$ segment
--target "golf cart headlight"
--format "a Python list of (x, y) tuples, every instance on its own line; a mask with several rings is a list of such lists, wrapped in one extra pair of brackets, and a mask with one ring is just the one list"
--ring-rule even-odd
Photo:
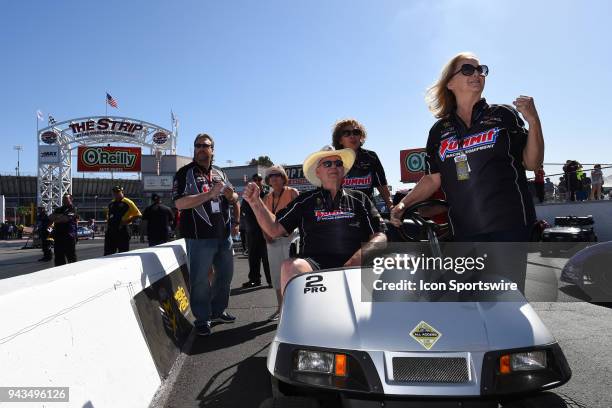
[(329, 374), (333, 373), (334, 363), (334, 354), (326, 352), (314, 351), (299, 350), (297, 357), (297, 371)]
[(500, 357), (500, 374), (509, 374), (513, 372), (541, 370), (547, 368), (546, 351), (532, 351), (530, 352), (524, 352), (504, 355)]
[(528, 348), (493, 351), (485, 353), (483, 364), (481, 389), (482, 395), (512, 395), (545, 390), (559, 386), (567, 382), (571, 377), (571, 370), (559, 345), (555, 342), (550, 344), (535, 346)]
[(547, 367), (546, 360), (546, 351), (533, 351), (531, 352), (517, 353), (511, 355), (511, 366), (513, 371), (527, 371), (543, 369)]

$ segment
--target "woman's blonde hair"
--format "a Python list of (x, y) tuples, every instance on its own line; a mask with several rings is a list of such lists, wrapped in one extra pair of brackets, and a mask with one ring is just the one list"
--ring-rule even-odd
[(448, 84), (453, 76), (457, 62), (462, 59), (478, 59), (476, 55), (470, 52), (461, 52), (457, 54), (446, 63), (441, 72), (439, 79), (427, 89), (425, 99), (430, 111), (433, 113), (436, 118), (443, 118), (453, 111), (456, 107), (456, 100), (454, 95), (447, 87)]

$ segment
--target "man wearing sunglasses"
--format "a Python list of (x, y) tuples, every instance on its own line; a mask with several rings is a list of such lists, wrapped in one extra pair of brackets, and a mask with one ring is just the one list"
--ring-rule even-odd
[(255, 183), (249, 183), (243, 196), (251, 206), (262, 229), (273, 238), (283, 236), (298, 227), (301, 239), (299, 253), (302, 258), (284, 260), (281, 266), (281, 293), (292, 276), (310, 271), (329, 268), (358, 266), (361, 262), (361, 244), (367, 242), (385, 242), (384, 225), (378, 212), (368, 197), (360, 191), (346, 189), (342, 187), (345, 174), (349, 171), (355, 161), (355, 152), (349, 148), (337, 150), (327, 145), (323, 150), (309, 155), (303, 163), (303, 172), (308, 181), (319, 188), (301, 194), (275, 215), (270, 212), (259, 197), (259, 189)]
[[(238, 234), (238, 225), (231, 225), (230, 208), (236, 221), (240, 218), (239, 211), (238, 197), (224, 172), (212, 165), (214, 156), (214, 140), (207, 134), (198, 134), (194, 142), (194, 161), (179, 169), (174, 178), (173, 187), (173, 198), (176, 207), (180, 212), (180, 234), (185, 238), (189, 265), (189, 274), (191, 301), (191, 307), (195, 317), (194, 325), (198, 335), (207, 336), (211, 334), (210, 322), (233, 323), (236, 318), (225, 311), (228, 305), (231, 280), (233, 275), (233, 256), (231, 235)], [(214, 279), (209, 283), (208, 273), (214, 264)]]

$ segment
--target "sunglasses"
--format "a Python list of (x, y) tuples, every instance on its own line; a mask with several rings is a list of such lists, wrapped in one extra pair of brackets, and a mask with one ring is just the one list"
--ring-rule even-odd
[(341, 134), (342, 137), (346, 137), (357, 136), (361, 137), (363, 133), (361, 129), (351, 129), (353, 130), (345, 129), (347, 130), (342, 130), (340, 134)]
[(459, 70), (452, 75), (453, 76), (459, 73), (461, 73), (465, 76), (469, 76), (473, 75), (476, 70), (481, 76), (487, 77), (489, 70), (487, 65), (482, 65), (474, 66), (470, 64), (463, 64)]
[(197, 143), (193, 145), (195, 146), (193, 147), (198, 148), (204, 148), (213, 147), (213, 145), (209, 143)]
[(277, 177), (281, 177), (281, 174), (279, 173), (271, 173), (273, 174), (269, 174), (268, 177), (269, 178)]
[(328, 161), (323, 161), (319, 163), (319, 166), (323, 166), (325, 168), (331, 168), (332, 166), (337, 167), (343, 167), (343, 161), (341, 160), (326, 160)]

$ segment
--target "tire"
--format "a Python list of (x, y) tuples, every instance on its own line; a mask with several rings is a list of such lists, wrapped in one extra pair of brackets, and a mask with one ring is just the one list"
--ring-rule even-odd
[(265, 400), (260, 404), (259, 408), (319, 408), (320, 404), (315, 399), (306, 397), (273, 397)]

